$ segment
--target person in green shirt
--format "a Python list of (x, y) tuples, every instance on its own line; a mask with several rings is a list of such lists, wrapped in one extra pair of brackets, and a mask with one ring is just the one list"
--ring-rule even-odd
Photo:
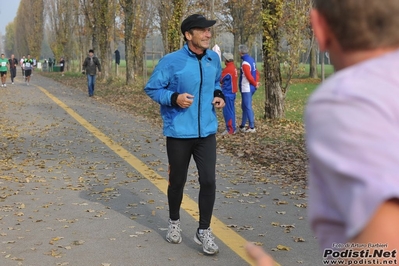
[(8, 66), (9, 64), (8, 59), (6, 59), (4, 54), (1, 54), (0, 63), (0, 72), (1, 80), (2, 84), (1, 87), (6, 87), (6, 79), (8, 70)]
[(31, 76), (33, 70), (34, 62), (29, 53), (27, 57), (24, 61), (23, 65), (25, 73), (25, 82), (26, 80), (28, 87), (29, 85), (29, 84)]

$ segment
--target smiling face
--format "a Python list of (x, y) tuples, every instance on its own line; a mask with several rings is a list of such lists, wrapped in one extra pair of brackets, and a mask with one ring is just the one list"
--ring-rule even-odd
[(201, 54), (205, 51), (204, 50), (208, 49), (210, 45), (210, 41), (212, 36), (211, 32), (211, 28), (195, 28), (185, 32), (185, 36), (188, 41), (188, 45), (191, 50), (195, 53), (197, 54)]

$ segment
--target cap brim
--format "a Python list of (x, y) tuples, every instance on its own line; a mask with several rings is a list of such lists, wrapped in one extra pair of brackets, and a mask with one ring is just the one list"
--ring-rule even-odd
[(205, 24), (206, 24), (205, 27), (206, 28), (213, 26), (216, 22), (216, 20), (207, 20)]

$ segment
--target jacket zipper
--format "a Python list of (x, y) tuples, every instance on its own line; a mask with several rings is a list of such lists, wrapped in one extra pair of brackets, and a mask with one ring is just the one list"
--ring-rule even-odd
[(201, 101), (202, 85), (203, 78), (202, 71), (202, 63), (200, 59), (197, 61), (199, 62), (200, 74), (200, 86), (199, 91), (198, 114), (198, 133), (199, 139), (201, 136), (201, 132), (200, 123), (201, 111), (200, 113), (201, 107)]

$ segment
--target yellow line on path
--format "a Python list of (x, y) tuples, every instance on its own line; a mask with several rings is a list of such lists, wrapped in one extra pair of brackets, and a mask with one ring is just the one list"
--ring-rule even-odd
[[(110, 138), (65, 104), (45, 89), (39, 86), (35, 85), (36, 86), (51, 99), (84, 127), (122, 158), (134, 168), (166, 195), (168, 185), (167, 180), (151, 169), (144, 163), (124, 148), (116, 143)], [(244, 247), (247, 241), (237, 233), (228, 227), (224, 223), (214, 216), (212, 216), (212, 223), (213, 233), (226, 245), (244, 260), (251, 265), (255, 265), (251, 259), (247, 255)], [(198, 216), (197, 211), (198, 207), (197, 203), (184, 193), (182, 208), (194, 218)]]

